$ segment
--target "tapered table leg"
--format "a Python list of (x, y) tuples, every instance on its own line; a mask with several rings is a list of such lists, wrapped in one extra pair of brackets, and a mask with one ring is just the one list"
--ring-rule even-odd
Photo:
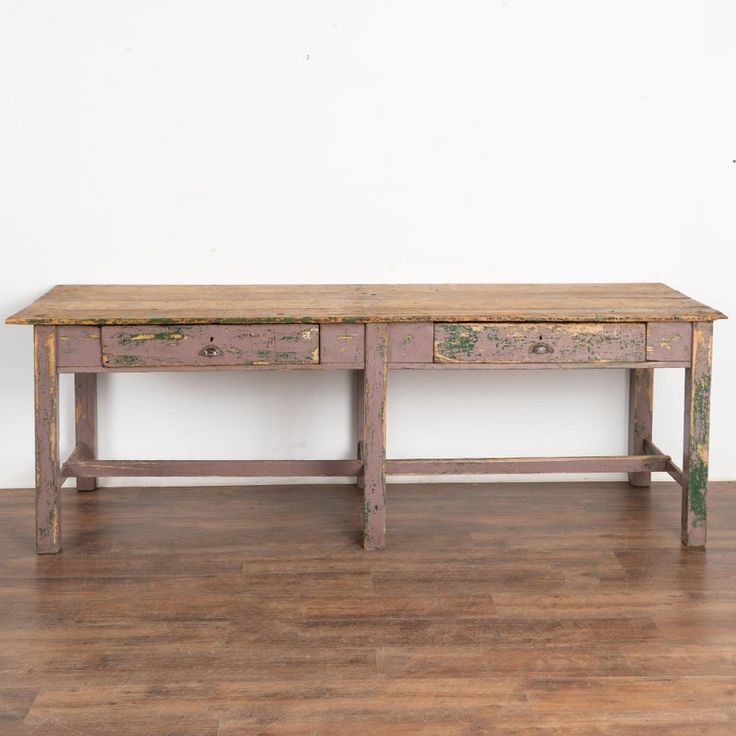
[(711, 322), (693, 323), (691, 368), (686, 369), (685, 382), (685, 411), (683, 455), (682, 516), (682, 543), (688, 546), (703, 546), (706, 542), (706, 534), (709, 426), (712, 349), (712, 332), (713, 326)]
[[(629, 455), (645, 455), (644, 440), (652, 440), (653, 400), (653, 380), (654, 370), (647, 368), (629, 369)], [(649, 486), (651, 481), (651, 472), (633, 472), (629, 474), (629, 484), (636, 487)]]
[[(84, 459), (97, 459), (97, 375), (93, 373), (79, 373), (74, 375), (75, 401), (75, 427), (76, 445), (84, 447)], [(97, 489), (97, 479), (93, 477), (77, 477), (76, 482), (77, 491), (92, 491)]]
[(58, 420), (58, 376), (56, 368), (56, 329), (52, 326), (41, 325), (34, 328), (35, 425), (36, 481), (36, 545), (38, 554), (55, 553), (61, 550), (62, 542), (61, 519), (61, 501), (59, 477)]
[(386, 426), (387, 354), (387, 341), (388, 329), (386, 324), (366, 323), (363, 416), (364, 504), (363, 512), (364, 544), (365, 549), (383, 549), (385, 545), (386, 516), (385, 511), (385, 460)]

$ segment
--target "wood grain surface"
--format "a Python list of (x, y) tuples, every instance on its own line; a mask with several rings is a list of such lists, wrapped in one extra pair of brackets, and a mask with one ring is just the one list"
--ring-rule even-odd
[(624, 483), (453, 484), (388, 485), (392, 524), (390, 548), (376, 554), (361, 551), (361, 494), (347, 486), (143, 488), (105, 489), (84, 495), (65, 488), (65, 550), (63, 555), (35, 557), (32, 490), (0, 491), (0, 732), (5, 736), (348, 736), (732, 736), (736, 731), (736, 484), (712, 484), (708, 551), (679, 545), (679, 488), (673, 483), (654, 483), (651, 489), (633, 489)]
[(723, 318), (723, 314), (659, 283), (630, 283), (626, 284), (521, 284), (261, 285), (59, 285), (6, 320), (10, 324), (76, 324), (80, 325), (145, 324), (375, 322), (411, 321), (422, 322), (485, 321), (708, 321)]

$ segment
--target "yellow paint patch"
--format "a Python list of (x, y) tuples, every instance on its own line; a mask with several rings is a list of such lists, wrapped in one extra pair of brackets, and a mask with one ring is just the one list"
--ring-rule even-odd
[[(146, 341), (156, 339), (156, 333), (142, 333), (140, 334), (131, 336), (129, 339), (131, 341)], [(173, 333), (166, 339), (177, 340), (184, 339), (184, 335), (180, 333)]]

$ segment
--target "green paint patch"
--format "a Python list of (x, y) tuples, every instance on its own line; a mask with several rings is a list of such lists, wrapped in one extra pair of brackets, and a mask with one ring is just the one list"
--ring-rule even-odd
[[(305, 329), (292, 332), (279, 336), (280, 340), (291, 342), (298, 342), (304, 340), (310, 340), (317, 335), (315, 328), (311, 327)], [(339, 339), (352, 339), (352, 336), (347, 335), (339, 336)]]
[(711, 378), (710, 374), (706, 374), (696, 381), (694, 388), (694, 408), (696, 425), (698, 428), (697, 434), (699, 439), (707, 438), (709, 425)]
[(707, 506), (706, 502), (707, 490), (708, 468), (707, 463), (699, 456), (691, 461), (689, 472), (689, 505), (693, 515), (694, 522), (699, 523), (704, 523), (707, 515)]
[(256, 359), (255, 363), (260, 364), (285, 363), (297, 363), (302, 362), (302, 356), (292, 351), (259, 350), (256, 354)]
[(441, 351), (444, 356), (451, 358), (458, 358), (469, 357), (475, 349), (480, 334), (470, 326), (462, 325), (445, 325), (446, 336), (441, 342)]
[(158, 325), (175, 325), (180, 324), (182, 320), (166, 318), (157, 317), (146, 320), (145, 324)]
[(112, 357), (112, 361), (115, 365), (124, 366), (132, 366), (137, 365), (141, 362), (138, 356), (128, 355), (117, 355)]
[(707, 514), (707, 505), (706, 501), (708, 476), (707, 447), (709, 431), (709, 418), (711, 375), (707, 373), (696, 380), (693, 390), (693, 415), (692, 420), (693, 436), (691, 441), (695, 443), (694, 452), (690, 459), (688, 484), (689, 506), (693, 516), (693, 522), (697, 525), (705, 523)]

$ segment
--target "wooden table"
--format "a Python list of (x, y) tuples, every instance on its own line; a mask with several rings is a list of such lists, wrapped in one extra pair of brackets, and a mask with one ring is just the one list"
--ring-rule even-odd
[[(58, 553), (62, 546), (60, 488), (64, 478), (75, 477), (78, 491), (95, 491), (99, 476), (356, 476), (364, 495), (363, 537), (366, 550), (385, 547), (385, 475), (571, 472), (627, 472), (632, 486), (648, 486), (652, 471), (667, 471), (682, 487), (682, 542), (689, 546), (705, 545), (712, 337), (713, 322), (725, 315), (663, 284), (488, 285), (277, 285), (178, 286), (59, 285), (7, 320), (10, 324), (34, 325), (37, 552)], [(358, 383), (358, 446), (355, 460), (106, 460), (96, 457), (96, 376), (100, 373), (140, 371), (205, 371), (262, 369), (355, 370)], [(630, 376), (629, 454), (620, 456), (456, 459), (385, 459), (387, 375), (390, 369), (572, 369), (576, 368), (625, 368)], [(653, 377), (654, 368), (685, 368), (684, 455), (682, 469), (652, 443)], [(58, 373), (75, 373), (76, 446), (68, 459), (59, 465)]]

